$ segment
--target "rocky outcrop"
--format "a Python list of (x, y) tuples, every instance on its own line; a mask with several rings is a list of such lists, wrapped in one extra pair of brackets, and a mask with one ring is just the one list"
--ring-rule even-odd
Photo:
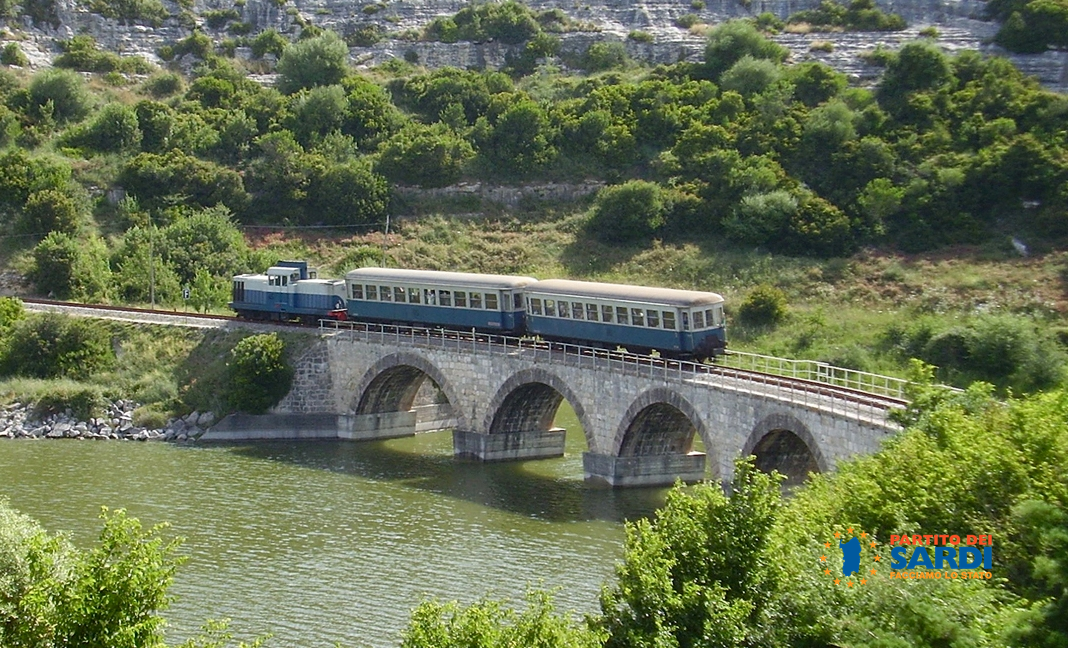
[(172, 419), (161, 429), (152, 429), (133, 425), (133, 413), (138, 404), (130, 400), (119, 400), (107, 404), (105, 416), (93, 417), (86, 421), (79, 420), (73, 416), (70, 409), (40, 418), (34, 416), (34, 406), (16, 402), (0, 410), (0, 439), (58, 439), (63, 438), (85, 440), (123, 440), (146, 441), (150, 440), (183, 441), (199, 438), (215, 421), (215, 415), (210, 412), (202, 413), (194, 412), (184, 417)]
[[(202, 15), (207, 10), (236, 9), (254, 33), (270, 27), (294, 37), (308, 23), (347, 35), (372, 24), (388, 37), (371, 47), (352, 47), (352, 61), (358, 65), (376, 65), (393, 58), (414, 58), (427, 67), (503, 68), (514, 49), (500, 43), (438, 43), (414, 41), (411, 37), (436, 17), (453, 14), (466, 4), (465, 0), (388, 0), (353, 3), (347, 0), (244, 0), (195, 0), (193, 8), (196, 22), (219, 41), (228, 36), (225, 28), (208, 30)], [(572, 0), (535, 0), (525, 3), (535, 10), (560, 9), (586, 30), (562, 35), (562, 50), (581, 53), (595, 40), (613, 39), (623, 41), (632, 57), (652, 63), (670, 63), (699, 59), (705, 39), (699, 33), (674, 26), (677, 19), (686, 14), (695, 14), (702, 22), (712, 24), (728, 19), (770, 12), (782, 17), (817, 5), (819, 0), (707, 0), (693, 3), (679, 0), (609, 0), (595, 3)], [(938, 43), (948, 50), (975, 49), (1004, 54), (989, 43), (998, 26), (982, 19), (985, 4), (980, 0), (877, 0), (882, 9), (902, 15), (913, 28), (900, 33), (784, 34), (775, 38), (791, 49), (793, 61), (818, 58), (859, 79), (876, 78), (878, 70), (865, 65), (859, 55), (880, 45), (895, 47), (917, 36), (919, 28), (933, 24), (940, 32)], [(78, 0), (56, 0), (57, 28), (49, 24), (32, 25), (27, 17), (21, 20), (20, 43), (34, 67), (46, 66), (58, 52), (55, 42), (83, 32), (92, 36), (106, 49), (125, 54), (138, 54), (157, 62), (157, 48), (190, 35), (190, 30), (178, 18), (183, 9), (170, 0), (164, 2), (172, 17), (158, 28), (112, 20), (89, 12)], [(1068, 91), (1068, 52), (1050, 52), (1040, 55), (1009, 55), (1014, 64), (1055, 90)], [(652, 43), (629, 41), (626, 36), (637, 29), (654, 37)], [(832, 52), (811, 52), (811, 45), (818, 40), (832, 43)]]

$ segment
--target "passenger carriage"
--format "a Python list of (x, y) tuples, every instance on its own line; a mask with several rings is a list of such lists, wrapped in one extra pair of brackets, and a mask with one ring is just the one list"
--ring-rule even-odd
[(318, 279), (316, 271), (308, 268), (307, 261), (281, 261), (267, 270), (266, 274), (245, 274), (234, 276), (232, 284), (232, 300), (229, 305), (239, 316), (251, 319), (266, 319), (278, 321), (300, 320), (310, 324), (322, 318), (345, 320), (347, 316), (345, 301), (345, 284), (344, 280)]
[(551, 339), (589, 341), (610, 347), (621, 346), (633, 352), (642, 352), (654, 349), (681, 357), (709, 357), (725, 349), (723, 298), (715, 293), (566, 280), (546, 280), (527, 286), (525, 290), (527, 305), (527, 332)]
[(346, 279), (349, 318), (379, 322), (521, 333), (524, 326), (525, 303), (523, 297), (524, 287), (537, 281), (530, 277), (382, 268), (363, 268), (347, 272)]

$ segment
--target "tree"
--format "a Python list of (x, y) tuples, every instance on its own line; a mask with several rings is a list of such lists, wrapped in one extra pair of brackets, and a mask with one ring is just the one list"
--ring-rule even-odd
[(83, 148), (92, 153), (130, 153), (139, 150), (142, 138), (138, 117), (134, 110), (120, 103), (108, 103), (96, 114), (90, 123), (71, 132), (65, 138), (70, 145)]
[(83, 213), (76, 201), (66, 192), (53, 189), (45, 189), (34, 193), (29, 196), (18, 224), (18, 231), (43, 237), (50, 232), (55, 231), (73, 235), (77, 233)]
[(212, 207), (222, 204), (236, 211), (244, 207), (248, 199), (240, 175), (234, 171), (211, 162), (200, 160), (177, 149), (173, 149), (164, 154), (141, 153), (127, 162), (120, 173), (118, 183), (138, 199), (143, 206), (150, 208), (158, 208), (174, 202), (179, 202), (206, 207)]
[(763, 92), (777, 82), (782, 76), (781, 66), (772, 61), (753, 58), (750, 54), (741, 58), (722, 74), (720, 83), (724, 90), (737, 92), (745, 98)]
[(291, 130), (304, 147), (309, 148), (331, 132), (340, 130), (346, 120), (347, 104), (344, 89), (339, 85), (318, 86), (296, 96), (294, 103)]
[(53, 231), (33, 249), (33, 264), (28, 276), (40, 294), (48, 294), (60, 299), (96, 300), (106, 297), (109, 288), (111, 275), (108, 264), (106, 246), (100, 238), (79, 241), (69, 234)]
[(41, 378), (65, 377), (75, 379), (84, 379), (93, 374), (111, 367), (115, 361), (110, 334), (100, 321), (88, 319), (68, 317), (50, 313), (40, 316), (17, 321), (12, 328), (8, 345), (0, 364), (5, 374)]
[(889, 62), (879, 87), (878, 94), (880, 103), (892, 112), (901, 111), (907, 103), (908, 95), (918, 91), (934, 90), (948, 83), (952, 76), (952, 70), (946, 57), (937, 47), (925, 42), (912, 42), (905, 45)]
[(532, 100), (521, 100), (510, 104), (491, 127), (483, 121), (479, 137), (479, 153), (504, 172), (518, 174), (527, 173), (547, 163), (555, 157), (556, 151), (551, 142), (550, 124), (544, 109)]
[(311, 186), (305, 208), (305, 222), (333, 225), (372, 224), (384, 221), (389, 203), (390, 190), (385, 178), (373, 171), (369, 162), (361, 158), (342, 164), (322, 164), (317, 168), (321, 170), (312, 177)]
[(49, 69), (35, 75), (29, 86), (29, 97), (38, 117), (53, 119), (59, 123), (80, 121), (87, 115), (93, 103), (93, 99), (80, 75), (70, 70)]
[(328, 31), (319, 36), (298, 42), (288, 47), (278, 61), (277, 70), (280, 76), (278, 86), (283, 93), (290, 94), (301, 89), (318, 86), (339, 84), (346, 75), (348, 68), (348, 47), (337, 33)]
[(15, 149), (0, 155), (0, 208), (11, 210), (20, 209), (25, 205), (31, 194), (45, 190), (64, 190), (71, 176), (71, 168), (63, 161), (48, 157), (32, 157), (22, 149)]
[(589, 225), (592, 232), (605, 241), (614, 242), (631, 242), (648, 241), (665, 223), (665, 218), (669, 206), (662, 189), (657, 184), (640, 180), (632, 180), (623, 184), (604, 188), (597, 195)]
[(225, 207), (216, 207), (182, 215), (160, 232), (162, 243), (158, 252), (173, 269), (183, 284), (192, 284), (198, 271), (205, 271), (211, 276), (230, 276), (244, 268), (248, 248), (243, 236), (231, 220), (230, 213)]
[(440, 187), (452, 184), (459, 180), (466, 165), (474, 156), (474, 151), (469, 142), (441, 123), (430, 126), (414, 124), (391, 137), (383, 146), (379, 154), (378, 170), (393, 182), (431, 187)]
[(688, 495), (680, 486), (673, 489), (653, 520), (628, 521), (623, 563), (617, 567), (617, 584), (602, 590), (600, 627), (607, 633), (606, 648), (637, 646), (676, 646), (680, 647), (761, 645), (755, 622), (777, 586), (772, 558), (767, 553), (770, 533), (781, 503), (776, 479), (757, 470), (750, 461), (737, 462), (729, 496), (725, 496), (718, 484), (697, 485)]
[(253, 414), (261, 414), (279, 402), (289, 391), (294, 373), (286, 358), (285, 344), (276, 333), (255, 335), (244, 338), (233, 348), (227, 367), (229, 380), (228, 403), (237, 410)]
[(766, 59), (776, 63), (782, 62), (788, 54), (789, 50), (765, 38), (748, 20), (732, 20), (721, 24), (710, 32), (705, 50), (705, 65), (707, 73), (715, 80), (744, 56), (749, 56), (755, 59)]

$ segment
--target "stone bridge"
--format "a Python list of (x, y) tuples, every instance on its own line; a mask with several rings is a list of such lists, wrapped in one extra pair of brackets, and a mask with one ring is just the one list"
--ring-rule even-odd
[[(234, 415), (209, 432), (204, 439), (295, 438), (379, 439), (414, 434), (418, 429), (453, 427), (454, 453), (487, 461), (527, 459), (563, 455), (565, 430), (552, 427), (556, 411), (565, 398), (581, 422), (588, 450), (583, 456), (584, 476), (617, 486), (661, 484), (706, 478), (729, 482), (735, 457), (755, 454), (760, 469), (777, 469), (796, 483), (812, 471), (828, 471), (842, 458), (877, 450), (882, 440), (897, 429), (887, 418), (888, 401), (874, 397), (857, 399), (810, 381), (788, 382), (762, 374), (739, 372), (709, 373), (704, 366), (574, 347), (536, 347), (513, 338), (469, 334), (445, 337), (426, 330), (398, 328), (385, 330), (340, 330), (326, 333), (298, 359), (292, 391), (265, 417)], [(414, 406), (418, 395), (429, 392), (440, 402), (437, 425), (420, 421)], [(693, 450), (699, 436), (708, 455)]]

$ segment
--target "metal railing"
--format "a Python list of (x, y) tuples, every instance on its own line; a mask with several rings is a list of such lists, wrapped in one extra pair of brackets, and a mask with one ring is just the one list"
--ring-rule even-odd
[(728, 365), (691, 362), (559, 342), (549, 342), (536, 338), (392, 325), (320, 320), (320, 332), (348, 340), (446, 350), (472, 354), (520, 357), (527, 361), (560, 364), (609, 372), (613, 374), (680, 382), (706, 382), (724, 388), (751, 393), (884, 425), (888, 411), (904, 406), (903, 391), (905, 380), (856, 372), (809, 361), (797, 361), (747, 354), (751, 367), (736, 367)]
[(834, 366), (827, 363), (809, 360), (796, 360), (743, 352), (729, 351), (726, 355), (716, 360), (717, 364), (734, 368), (814, 381), (820, 383), (837, 386), (905, 401), (908, 380), (862, 371)]

